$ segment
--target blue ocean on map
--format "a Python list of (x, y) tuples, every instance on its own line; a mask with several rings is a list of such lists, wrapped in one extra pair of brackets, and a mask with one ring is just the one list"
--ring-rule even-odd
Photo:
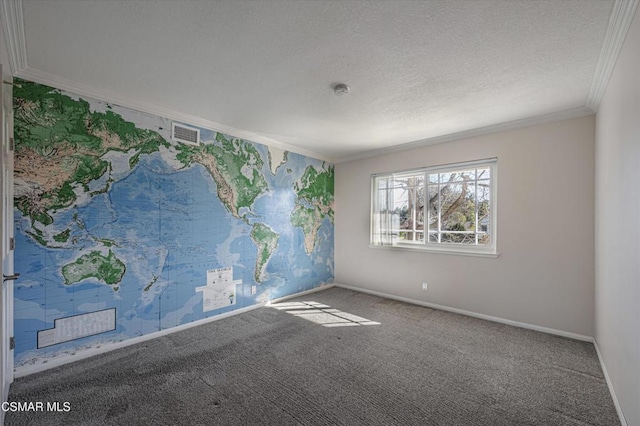
[[(297, 202), (291, 186), (307, 167), (319, 161), (294, 154), (273, 174), (269, 167), (267, 147), (257, 146), (265, 164), (261, 172), (270, 188), (257, 198), (243, 220), (233, 217), (218, 198), (216, 184), (204, 167), (197, 164), (177, 170), (165, 162), (158, 153), (141, 156), (138, 164), (124, 177), (111, 183), (108, 189), (54, 215), (54, 234), (70, 229), (70, 246), (44, 247), (30, 233), (31, 220), (15, 209), (16, 243), (23, 248), (16, 252), (15, 269), (24, 272), (25, 279), (15, 283), (15, 307), (16, 363), (50, 352), (72, 354), (77, 350), (115, 342), (188, 323), (271, 299), (316, 287), (318, 283), (331, 282), (333, 275), (333, 224), (325, 217), (318, 232), (316, 247), (312, 257), (305, 252), (303, 229), (291, 225), (290, 216)], [(54, 320), (109, 308), (116, 308), (116, 330), (37, 350), (38, 331), (54, 328)], [(100, 251), (104, 256), (111, 252), (118, 258), (126, 260), (126, 271), (121, 281), (114, 285), (108, 285), (91, 277), (67, 286), (61, 273), (63, 266), (92, 251)], [(207, 312), (203, 312), (203, 295), (196, 288), (206, 285), (208, 269), (233, 267), (233, 279), (242, 281), (237, 286), (233, 305)], [(257, 248), (250, 235), (253, 223), (265, 223), (279, 235), (278, 244), (267, 265), (262, 282), (256, 282), (255, 269)], [(258, 289), (252, 294), (253, 285)]]

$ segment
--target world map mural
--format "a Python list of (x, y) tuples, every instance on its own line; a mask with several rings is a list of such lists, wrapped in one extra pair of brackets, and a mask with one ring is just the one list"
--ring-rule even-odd
[(27, 81), (17, 79), (14, 91), (15, 175), (15, 270), (22, 274), (14, 290), (15, 369), (47, 362), (321, 286), (333, 282), (333, 199), (334, 165), (319, 160), (244, 140), (185, 123), (177, 124), (199, 131), (199, 140), (189, 144), (171, 136), (173, 121)]

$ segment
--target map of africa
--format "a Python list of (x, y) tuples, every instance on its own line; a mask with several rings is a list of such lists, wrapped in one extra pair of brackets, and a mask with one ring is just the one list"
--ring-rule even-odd
[(14, 90), (16, 271), (23, 273), (14, 290), (15, 368), (38, 365), (65, 357), (331, 283), (333, 279), (333, 193), (334, 171), (333, 164), (182, 123), (175, 124), (199, 130), (199, 143), (185, 143), (172, 139), (172, 121), (19, 79)]

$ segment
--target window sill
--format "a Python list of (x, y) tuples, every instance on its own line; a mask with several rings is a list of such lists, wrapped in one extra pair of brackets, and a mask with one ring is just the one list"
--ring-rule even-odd
[(494, 258), (498, 258), (501, 253), (494, 253), (490, 251), (483, 251), (461, 250), (456, 248), (442, 247), (438, 247), (438, 248), (422, 246), (402, 245), (391, 245), (387, 246), (370, 244), (369, 247), (375, 249), (382, 249), (399, 250), (417, 252), (423, 252), (437, 254), (465, 256), (477, 257)]

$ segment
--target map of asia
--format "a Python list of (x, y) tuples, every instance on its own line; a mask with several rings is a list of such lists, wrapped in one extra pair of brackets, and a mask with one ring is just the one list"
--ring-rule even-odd
[[(333, 164), (166, 119), (18, 79), (14, 91), (15, 176), (15, 270), (23, 274), (15, 283), (14, 298), (15, 369), (38, 365), (305, 290), (333, 282)], [(199, 132), (199, 139), (190, 144), (173, 137), (173, 124)]]

